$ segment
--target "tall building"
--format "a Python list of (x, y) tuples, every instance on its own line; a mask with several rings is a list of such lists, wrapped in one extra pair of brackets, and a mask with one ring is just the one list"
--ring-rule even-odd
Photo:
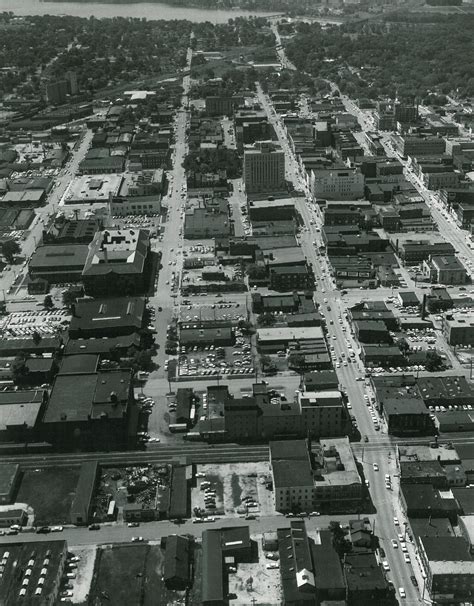
[(286, 189), (285, 175), (285, 157), (284, 152), (279, 145), (271, 141), (261, 141), (244, 149), (244, 171), (243, 176), (247, 193), (257, 193), (279, 191)]
[(358, 168), (330, 168), (312, 170), (310, 179), (313, 196), (320, 199), (339, 200), (355, 200), (364, 196), (364, 176)]
[(416, 104), (404, 103), (396, 102), (394, 106), (394, 116), (396, 121), (402, 123), (410, 123), (418, 121), (418, 105)]
[(61, 80), (49, 83), (46, 87), (46, 96), (48, 102), (54, 105), (60, 105), (66, 101), (66, 97), (68, 93), (68, 82), (65, 80)]
[(77, 73), (74, 71), (68, 71), (65, 75), (68, 87), (68, 92), (72, 95), (76, 95), (79, 91), (77, 76)]

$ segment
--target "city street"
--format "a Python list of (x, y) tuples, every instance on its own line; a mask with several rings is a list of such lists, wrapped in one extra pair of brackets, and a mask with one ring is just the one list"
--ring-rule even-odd
[[(300, 243), (308, 262), (312, 264), (316, 280), (315, 300), (326, 317), (328, 329), (329, 344), (333, 346), (337, 358), (348, 360), (351, 356), (351, 351), (357, 352), (357, 345), (351, 336), (349, 327), (344, 317), (347, 307), (335, 285), (329, 271), (327, 258), (318, 251), (322, 221), (320, 210), (310, 201), (310, 193), (297, 161), (290, 148), (284, 128), (269, 99), (263, 92), (261, 87), (257, 87), (257, 96), (276, 132), (285, 154), (287, 176), (296, 191), (305, 191), (307, 198), (298, 198), (296, 204), (304, 222), (304, 227), (300, 235)], [(403, 587), (407, 596), (405, 602), (415, 604), (420, 602), (418, 591), (413, 587), (410, 577), (413, 573), (411, 565), (405, 562), (401, 549), (393, 549), (391, 540), (398, 540), (399, 527), (394, 524), (395, 516), (403, 526), (402, 514), (398, 509), (398, 482), (392, 480), (392, 490), (385, 488), (385, 475), (392, 477), (396, 470), (394, 452), (391, 448), (386, 455), (376, 451), (363, 452), (362, 461), (365, 477), (369, 484), (371, 496), (377, 512), (377, 526), (376, 531), (386, 552), (390, 571), (389, 575), (396, 589)], [(347, 394), (352, 407), (351, 412), (356, 420), (360, 433), (370, 441), (376, 439), (383, 427), (377, 432), (364, 396), (370, 396), (364, 382), (356, 379), (364, 376), (362, 363), (356, 353), (352, 363), (341, 365), (337, 372), (341, 386)]]
[[(190, 521), (178, 524), (165, 520), (155, 522), (143, 523), (138, 527), (130, 528), (123, 524), (109, 523), (102, 524), (100, 530), (91, 531), (86, 527), (66, 527), (62, 533), (46, 535), (50, 538), (67, 540), (69, 550), (74, 552), (74, 546), (128, 542), (135, 536), (140, 536), (149, 542), (157, 541), (171, 534), (183, 534), (190, 533), (200, 538), (203, 531), (215, 527), (249, 526), (251, 534), (274, 531), (280, 528), (289, 528), (291, 520), (280, 514), (274, 516), (260, 517), (255, 520), (247, 520), (243, 517), (217, 517), (215, 522), (195, 524)], [(349, 515), (325, 516), (305, 518), (308, 531), (326, 528), (332, 519), (336, 519), (344, 524), (359, 517), (355, 515)], [(45, 540), (45, 534), (36, 534), (32, 532), (23, 532), (20, 539), (25, 542), (36, 542)], [(0, 544), (8, 544), (18, 540), (18, 536), (2, 536), (0, 540)], [(373, 515), (362, 516), (373, 520)]]

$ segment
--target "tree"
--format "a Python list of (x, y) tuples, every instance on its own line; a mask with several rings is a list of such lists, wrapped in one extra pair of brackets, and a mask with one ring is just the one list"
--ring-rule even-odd
[(39, 345), (42, 339), (41, 334), (36, 330), (34, 330), (32, 334), (32, 339), (35, 345)]
[(274, 314), (267, 312), (260, 314), (257, 319), (259, 325), (267, 327), (271, 327), (272, 326), (276, 323), (276, 319), (274, 315)]
[(254, 279), (263, 279), (265, 278), (267, 274), (266, 269), (264, 266), (258, 266), (254, 264), (251, 264), (247, 266), (246, 271), (249, 278)]
[(134, 353), (132, 360), (132, 368), (136, 371), (143, 371), (150, 372), (156, 369), (156, 365), (153, 361), (152, 357), (154, 353), (150, 350), (142, 350)]
[(15, 256), (21, 252), (21, 248), (19, 244), (14, 240), (8, 240), (3, 243), (2, 250), (3, 255), (9, 264), (13, 264)]
[(51, 309), (54, 307), (54, 303), (52, 298), (51, 295), (47, 295), (44, 297), (43, 304), (46, 309)]
[(15, 359), (12, 364), (12, 369), (13, 379), (16, 384), (25, 382), (27, 376), (29, 371), (26, 365), (26, 361), (27, 359), (26, 354), (22, 352)]
[(255, 331), (253, 324), (250, 321), (246, 320), (240, 320), (238, 323), (238, 327), (245, 335), (253, 334)]
[(439, 369), (443, 365), (443, 361), (440, 355), (435, 351), (429, 351), (426, 356), (426, 360), (425, 365), (427, 371), (432, 372)]
[(63, 292), (62, 299), (63, 305), (69, 308), (71, 308), (74, 303), (76, 302), (77, 298), (77, 294), (74, 290), (70, 289), (68, 289)]
[(297, 353), (291, 353), (288, 359), (288, 364), (289, 368), (294, 368), (300, 370), (304, 369), (305, 362), (305, 358), (303, 354)]
[(275, 372), (277, 369), (275, 364), (271, 357), (267, 355), (262, 355), (260, 358), (260, 362), (262, 369), (263, 372)]

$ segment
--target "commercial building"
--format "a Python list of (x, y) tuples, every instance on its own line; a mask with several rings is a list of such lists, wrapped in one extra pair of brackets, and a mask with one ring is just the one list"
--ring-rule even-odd
[[(31, 442), (37, 440), (39, 436), (41, 419), (46, 400), (47, 392), (41, 389), (32, 390), (4, 391), (0, 392), (0, 442)], [(17, 348), (16, 353), (22, 350)]]
[(307, 440), (298, 440), (270, 443), (270, 461), (272, 472), (274, 489), (275, 509), (281, 512), (296, 511), (310, 511), (314, 509), (326, 509), (330, 511), (342, 511), (358, 506), (362, 497), (362, 484), (350, 446), (348, 438), (322, 439), (320, 443), (314, 446), (312, 455)]
[(426, 589), (434, 603), (462, 604), (471, 600), (474, 593), (474, 560), (466, 540), (462, 537), (452, 537), (418, 537), (418, 544), (420, 560), (426, 576)]
[(392, 138), (396, 149), (401, 155), (406, 156), (444, 155), (446, 144), (444, 139), (436, 136), (410, 135), (393, 135)]
[(270, 443), (270, 463), (272, 471), (275, 510), (279, 512), (289, 512), (296, 509), (300, 511), (313, 511), (313, 480), (311, 459), (308, 442), (304, 440), (290, 440), (288, 441), (278, 441)]
[(448, 518), (454, 524), (456, 524), (459, 506), (451, 491), (442, 491), (428, 484), (403, 484), (400, 488), (399, 499), (406, 516), (410, 518)]
[(323, 509), (331, 512), (338, 511), (353, 511), (359, 504), (362, 497), (362, 483), (348, 438), (344, 438), (322, 439), (313, 452), (315, 462), (314, 473), (314, 482), (313, 505), (318, 509)]
[(191, 569), (193, 544), (190, 538), (186, 536), (174, 535), (166, 536), (166, 542), (163, 577), (165, 584), (168, 589), (182, 591), (187, 589), (192, 584)]
[(390, 585), (381, 567), (377, 561), (374, 552), (363, 549), (361, 550), (355, 550), (344, 555), (343, 564), (343, 570), (347, 591), (346, 597), (347, 603), (356, 606), (383, 606), (392, 604), (394, 599), (392, 585)]
[(313, 391), (297, 392), (297, 399), (301, 409), (302, 421), (303, 426), (306, 430), (308, 435), (312, 437), (339, 437), (347, 434), (350, 428), (350, 420), (345, 407), (342, 401), (341, 393), (337, 390), (324, 390), (322, 391)]
[(65, 103), (67, 97), (68, 91), (68, 84), (66, 80), (61, 80), (53, 82), (46, 84), (46, 95), (47, 101), (53, 105), (60, 105)]
[(320, 604), (330, 603), (339, 604), (339, 600), (344, 600), (346, 593), (346, 587), (339, 558), (332, 544), (330, 531), (324, 530), (317, 530), (315, 538), (308, 536), (304, 520), (292, 520), (289, 528), (277, 530), (280, 571), (284, 605), (295, 606)]
[(96, 219), (83, 219), (75, 220), (67, 219), (62, 216), (56, 218), (47, 230), (43, 230), (43, 242), (46, 244), (89, 244), (100, 227), (100, 222)]
[(387, 425), (389, 435), (409, 435), (417, 434), (426, 435), (433, 432), (433, 425), (429, 413), (422, 399), (411, 394), (407, 388), (399, 388), (398, 393), (390, 397), (385, 397), (380, 403), (380, 409)]
[(312, 290), (314, 287), (314, 276), (309, 265), (305, 264), (303, 265), (281, 266), (269, 266), (269, 288), (276, 291), (287, 292), (297, 290)]
[(235, 95), (233, 96), (223, 96), (207, 96), (205, 99), (205, 109), (207, 114), (212, 115), (225, 115), (229, 116), (233, 114), (234, 109), (244, 104), (244, 97)]
[(148, 232), (144, 230), (127, 229), (123, 230), (105, 230), (97, 233), (88, 248), (88, 252), (82, 273), (82, 279), (86, 294), (93, 297), (108, 296), (119, 296), (134, 295), (142, 293), (146, 290), (150, 279), (151, 266), (150, 255), (150, 241)]
[(89, 356), (76, 356), (80, 359), (71, 371), (62, 367), (55, 379), (42, 421), (42, 432), (46, 440), (51, 442), (58, 450), (87, 450), (124, 449), (134, 442), (136, 434), (137, 416), (133, 393), (132, 374), (130, 370), (100, 370), (90, 371)]
[(271, 141), (261, 141), (244, 149), (243, 174), (243, 179), (247, 194), (258, 193), (269, 193), (286, 190), (285, 171), (285, 156), (284, 152), (279, 145)]
[(0, 463), (0, 504), (3, 505), (12, 503), (20, 478), (20, 467), (18, 464), (10, 463)]
[(144, 325), (145, 302), (143, 298), (137, 297), (121, 297), (108, 299), (79, 299), (73, 307), (71, 322), (69, 328), (69, 336), (74, 339), (86, 338), (115, 337), (133, 334), (139, 331)]
[(307, 341), (320, 341), (325, 344), (322, 328), (317, 326), (310, 327), (283, 327), (261, 328), (257, 329), (257, 345), (260, 350), (264, 350), (269, 353), (287, 349), (292, 344), (302, 344)]
[(207, 321), (179, 322), (179, 340), (181, 345), (194, 344), (192, 345), (207, 344), (211, 344), (230, 345), (233, 340), (233, 327), (232, 322), (226, 320)]
[(157, 194), (152, 196), (139, 196), (129, 197), (121, 196), (109, 198), (109, 210), (111, 216), (144, 215), (152, 215), (161, 213), (161, 194)]
[(79, 525), (87, 525), (91, 519), (93, 498), (99, 476), (100, 469), (98, 461), (91, 461), (82, 463), (79, 477), (74, 497), (71, 505), (70, 514), (70, 520), (72, 524)]
[(71, 244), (67, 245), (48, 245), (40, 246), (36, 249), (31, 258), (28, 265), (28, 273), (31, 280), (44, 280), (49, 284), (81, 282), (82, 277), (82, 273), (88, 254), (88, 247), (84, 244)]
[(465, 312), (460, 312), (450, 313), (444, 316), (442, 326), (444, 335), (448, 343), (453, 346), (468, 347), (474, 347), (474, 311), (471, 311)]
[(411, 233), (402, 235), (398, 234), (392, 238), (392, 244), (405, 265), (416, 265), (427, 259), (431, 256), (453, 255), (455, 251), (452, 244), (441, 239), (437, 233), (432, 236), (427, 235), (419, 236), (419, 234)]
[(354, 200), (364, 197), (364, 176), (359, 169), (339, 168), (331, 168), (327, 169), (321, 169), (311, 170), (310, 185), (313, 196), (318, 199), (341, 200)]
[(21, 606), (27, 604), (33, 606), (52, 606), (59, 603), (61, 586), (65, 574), (68, 551), (66, 540), (51, 540), (49, 541), (35, 541), (33, 545), (28, 542), (17, 542), (3, 543), (0, 549), (0, 554), (2, 561), (2, 574), (0, 586), (0, 604), (11, 606)]
[(437, 256), (431, 255), (428, 259), (423, 262), (423, 275), (433, 283), (453, 285), (465, 284), (468, 280), (468, 275), (464, 266), (455, 255), (447, 255)]
[(227, 591), (228, 581), (227, 577), (228, 573), (227, 566), (251, 561), (252, 542), (250, 539), (248, 526), (228, 527), (219, 529), (205, 530), (202, 534), (202, 580), (201, 597), (203, 606), (213, 606), (222, 605), (227, 602)]

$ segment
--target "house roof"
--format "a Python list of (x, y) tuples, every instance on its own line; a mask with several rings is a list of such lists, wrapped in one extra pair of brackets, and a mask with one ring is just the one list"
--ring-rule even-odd
[(82, 269), (86, 261), (88, 252), (88, 248), (86, 244), (70, 244), (68, 245), (49, 245), (39, 246), (34, 253), (29, 263), (29, 269), (38, 270), (52, 268), (65, 268), (73, 266)]
[(202, 534), (202, 603), (223, 603), (224, 596), (223, 559), (222, 555), (220, 531), (216, 530), (205, 530)]
[(169, 535), (166, 540), (166, 546), (164, 566), (164, 574), (163, 574), (165, 581), (178, 578), (186, 581), (190, 581), (190, 542), (188, 538), (177, 535)]
[(102, 330), (107, 330), (112, 328), (127, 327), (134, 327), (137, 331), (142, 327), (143, 317), (145, 309), (145, 302), (143, 298), (137, 297), (131, 298), (129, 297), (125, 298), (95, 299), (80, 299), (76, 304), (74, 313), (69, 328), (71, 334), (78, 333), (82, 330), (89, 331), (95, 330), (98, 336)]
[(105, 275), (109, 273), (128, 274), (139, 274), (143, 273), (150, 245), (148, 232), (144, 230), (129, 229), (115, 230), (108, 229), (101, 232), (97, 232), (89, 246), (83, 272), (84, 277), (90, 276)]

